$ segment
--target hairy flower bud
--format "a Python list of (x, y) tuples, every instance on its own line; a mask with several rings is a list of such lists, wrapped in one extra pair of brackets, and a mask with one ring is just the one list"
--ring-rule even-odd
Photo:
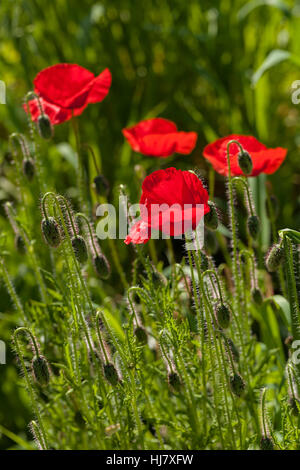
[(139, 326), (137, 326), (134, 331), (134, 333), (139, 343), (143, 344), (147, 344), (148, 340), (147, 332), (146, 331), (143, 327)]
[(61, 237), (59, 227), (54, 217), (43, 218), (41, 225), (41, 229), (46, 243), (53, 247), (57, 247), (60, 243), (61, 241)]
[(109, 184), (106, 178), (101, 174), (95, 177), (93, 181), (93, 186), (96, 193), (97, 194), (100, 196), (107, 196), (109, 192)]
[(257, 306), (261, 306), (263, 302), (263, 297), (260, 289), (255, 287), (255, 288), (252, 289), (251, 294), (252, 298), (254, 302)]
[(48, 384), (50, 380), (50, 372), (47, 360), (44, 356), (39, 355), (34, 357), (32, 361), (32, 372), (34, 377), (36, 381), (39, 385), (44, 386)]
[(272, 439), (270, 438), (272, 437), (264, 436), (263, 436), (260, 441), (260, 449), (263, 450), (273, 450), (274, 448), (274, 444)]
[(17, 233), (15, 237), (15, 246), (17, 250), (20, 254), (25, 254), (26, 250), (26, 245), (23, 237), (18, 233)]
[(210, 207), (210, 211), (204, 215), (204, 222), (206, 227), (212, 230), (216, 230), (218, 227), (218, 215), (217, 211), (216, 206), (212, 201), (208, 201), (208, 206)]
[(23, 167), (23, 173), (28, 180), (31, 181), (33, 178), (35, 174), (35, 166), (34, 161), (30, 158), (25, 158), (23, 161), (22, 165)]
[(74, 254), (78, 262), (84, 264), (88, 259), (88, 252), (86, 243), (83, 237), (82, 237), (78, 235), (71, 239), (72, 246), (73, 248)]
[(117, 371), (115, 367), (112, 363), (108, 363), (103, 366), (104, 374), (104, 375), (106, 379), (112, 386), (116, 386), (118, 384), (119, 380), (118, 372)]
[(46, 140), (48, 140), (52, 138), (53, 134), (53, 128), (50, 119), (48, 115), (43, 113), (38, 118), (37, 124), (39, 133), (42, 138)]
[(260, 223), (259, 219), (256, 215), (252, 215), (248, 218), (247, 223), (248, 232), (253, 239), (256, 239), (258, 235), (260, 228)]
[(174, 391), (178, 391), (181, 389), (182, 383), (179, 376), (177, 372), (176, 372), (173, 371), (168, 374), (168, 381), (169, 385)]
[(242, 378), (239, 374), (235, 373), (230, 377), (230, 386), (232, 391), (235, 395), (239, 397), (242, 396), (243, 393), (245, 389), (245, 384)]
[(217, 321), (220, 327), (224, 329), (228, 328), (230, 321), (230, 311), (228, 307), (224, 304), (219, 304), (216, 308), (215, 312)]
[(238, 157), (238, 164), (243, 173), (247, 176), (251, 174), (252, 172), (253, 166), (252, 159), (250, 155), (247, 151), (243, 150), (244, 151), (239, 152)]
[(99, 277), (104, 280), (108, 279), (110, 275), (110, 266), (108, 261), (106, 257), (101, 253), (100, 255), (96, 255), (93, 259), (93, 262), (95, 270)]
[(268, 253), (266, 257), (266, 266), (269, 272), (273, 272), (277, 270), (280, 266), (283, 260), (284, 254), (284, 249), (282, 244), (277, 243), (272, 246)]

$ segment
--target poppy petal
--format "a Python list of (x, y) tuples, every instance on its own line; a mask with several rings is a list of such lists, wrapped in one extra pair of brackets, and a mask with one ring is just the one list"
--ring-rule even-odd
[(131, 243), (136, 244), (144, 244), (148, 242), (150, 238), (149, 235), (149, 225), (145, 222), (141, 220), (137, 222), (136, 222), (131, 228), (129, 233), (123, 242), (127, 245)]
[(82, 107), (95, 76), (89, 71), (79, 65), (62, 63), (44, 69), (40, 72), (38, 74), (34, 80), (35, 89), (45, 100), (49, 102), (65, 108), (70, 108), (74, 107), (74, 102), (76, 103), (76, 107)]
[(145, 120), (130, 128), (123, 129), (123, 134), (131, 146), (133, 150), (148, 156), (159, 157), (166, 157), (171, 155), (174, 153), (189, 154), (194, 148), (196, 144), (197, 136), (196, 132), (178, 132), (177, 127), (173, 122), (162, 118), (155, 118), (153, 119)]
[(101, 102), (107, 95), (109, 91), (111, 85), (112, 79), (111, 73), (107, 67), (102, 73), (93, 80), (93, 83), (91, 88), (88, 94), (87, 102), (90, 103), (94, 103)]

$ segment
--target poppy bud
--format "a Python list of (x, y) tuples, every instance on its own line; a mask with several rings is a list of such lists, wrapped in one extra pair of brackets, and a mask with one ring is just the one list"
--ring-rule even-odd
[(46, 243), (53, 247), (57, 247), (60, 243), (61, 241), (61, 237), (58, 224), (54, 218), (54, 217), (43, 218), (41, 225), (41, 229)]
[(170, 387), (175, 391), (180, 391), (182, 384), (182, 383), (179, 376), (177, 372), (170, 372), (168, 375), (168, 382)]
[(228, 307), (224, 304), (221, 304), (217, 306), (216, 311), (216, 315), (217, 321), (220, 327), (225, 329), (228, 328), (230, 321), (230, 311)]
[(210, 211), (204, 215), (204, 222), (206, 227), (212, 230), (216, 230), (218, 227), (218, 215), (217, 211), (216, 206), (212, 201), (208, 201), (208, 206), (210, 207)]
[(95, 177), (93, 181), (93, 186), (95, 190), (96, 194), (97, 194), (100, 196), (107, 196), (109, 191), (109, 184), (106, 178), (101, 174)]
[(274, 444), (272, 439), (271, 438), (267, 436), (263, 436), (260, 441), (260, 449), (263, 450), (273, 450), (274, 448)]
[(200, 265), (201, 270), (204, 271), (208, 270), (209, 266), (209, 263), (208, 258), (206, 254), (204, 252), (200, 251), (201, 260)]
[(251, 295), (254, 302), (256, 304), (259, 306), (261, 306), (263, 302), (263, 297), (260, 289), (258, 288), (253, 288), (251, 292)]
[(98, 255), (97, 255), (93, 258), (93, 262), (96, 273), (98, 274), (101, 279), (106, 280), (110, 275), (110, 266), (106, 257), (102, 254)]
[(248, 218), (247, 223), (248, 231), (250, 235), (253, 239), (256, 239), (260, 229), (260, 223), (259, 218), (255, 215), (253, 215)]
[(244, 151), (239, 152), (238, 157), (238, 164), (243, 173), (247, 176), (251, 174), (252, 173), (253, 165), (252, 160), (250, 155), (247, 151), (243, 150)]
[(213, 255), (214, 254), (217, 252), (218, 246), (216, 238), (214, 233), (208, 230), (205, 234), (204, 245), (205, 249), (208, 253)]
[(143, 344), (147, 344), (148, 340), (147, 334), (146, 330), (143, 327), (139, 326), (135, 328), (134, 333), (139, 343)]
[(42, 138), (46, 140), (48, 140), (52, 138), (53, 134), (53, 129), (49, 116), (46, 114), (41, 114), (38, 118), (37, 124), (39, 133)]
[(20, 254), (25, 254), (26, 250), (26, 247), (24, 239), (20, 234), (16, 234), (15, 239), (15, 246), (17, 250)]
[(108, 363), (104, 365), (104, 375), (106, 379), (112, 386), (116, 386), (118, 384), (119, 380), (118, 372), (117, 371), (115, 367), (112, 363)]
[(35, 166), (34, 162), (31, 158), (27, 158), (23, 160), (23, 173), (30, 182), (33, 178), (35, 174)]
[(277, 270), (280, 266), (283, 260), (284, 253), (284, 249), (282, 244), (277, 243), (272, 246), (268, 253), (266, 257), (266, 266), (269, 272), (273, 272)]
[(227, 343), (231, 353), (234, 361), (237, 362), (239, 362), (239, 358), (240, 356), (239, 352), (237, 348), (233, 342), (230, 338), (227, 338)]
[[(273, 214), (274, 219), (277, 219), (279, 212), (279, 205), (277, 197), (274, 195), (270, 195), (268, 204), (268, 199), (266, 202), (266, 210), (267, 216), (270, 220), (271, 218), (271, 213), (269, 213), (272, 211), (272, 216)], [(271, 207), (271, 211), (270, 210), (269, 203), (270, 203)]]
[(48, 363), (45, 357), (44, 357), (40, 355), (38, 356), (34, 356), (33, 360), (32, 361), (32, 372), (34, 377), (36, 381), (39, 385), (44, 386), (48, 384), (50, 380), (50, 373)]
[(235, 373), (230, 378), (230, 386), (232, 391), (236, 396), (240, 397), (243, 393), (245, 389), (245, 384), (242, 378), (239, 374)]
[(71, 241), (74, 253), (75, 256), (78, 262), (84, 264), (88, 259), (88, 253), (86, 243), (83, 237), (79, 236), (74, 236)]

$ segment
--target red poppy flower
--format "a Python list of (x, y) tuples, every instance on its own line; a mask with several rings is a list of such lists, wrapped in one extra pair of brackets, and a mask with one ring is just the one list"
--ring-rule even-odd
[[(261, 173), (272, 174), (278, 169), (286, 157), (287, 151), (286, 149), (280, 147), (272, 149), (268, 149), (265, 145), (261, 143), (255, 138), (251, 136), (235, 135), (233, 134), (215, 141), (204, 148), (203, 154), (206, 159), (210, 161), (216, 171), (223, 175), (228, 175), (227, 154), (227, 145), (229, 141), (236, 140), (241, 143), (242, 146), (251, 156), (253, 164), (253, 169), (250, 176), (256, 176)], [(229, 148), (231, 169), (232, 176), (237, 176), (244, 175), (238, 164), (238, 154), (240, 151), (239, 145), (232, 143)]]
[[(49, 67), (39, 72), (34, 81), (34, 91), (41, 97), (41, 103), (44, 108), (45, 113), (49, 115), (52, 124), (59, 124), (71, 118), (72, 114), (77, 115), (81, 114), (88, 104), (93, 103), (100, 102), (107, 96), (111, 83), (111, 72), (106, 68), (99, 76), (95, 77), (93, 73), (78, 65), (74, 64), (66, 64), (62, 63)], [(31, 100), (29, 105), (33, 120), (38, 118), (40, 111), (37, 100)]]
[(165, 170), (159, 170), (146, 177), (142, 186), (142, 195), (140, 201), (141, 220), (134, 224), (125, 240), (126, 244), (131, 243), (146, 243), (150, 237), (150, 228), (161, 231), (166, 234), (173, 236), (180, 236), (188, 230), (196, 228), (204, 214), (209, 213), (208, 198), (208, 194), (201, 182), (195, 174), (191, 172), (178, 170), (174, 168), (168, 168)]
[(145, 120), (130, 128), (123, 129), (123, 134), (131, 146), (134, 151), (139, 152), (145, 155), (157, 157), (168, 157), (174, 153), (189, 154), (195, 147), (197, 139), (197, 134), (194, 132), (179, 132), (175, 124), (171, 121), (161, 118), (155, 118), (153, 119)]

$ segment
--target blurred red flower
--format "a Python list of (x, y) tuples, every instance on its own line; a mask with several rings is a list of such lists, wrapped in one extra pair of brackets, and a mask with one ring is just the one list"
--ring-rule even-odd
[[(45, 113), (48, 114), (52, 124), (59, 124), (71, 118), (73, 113), (75, 116), (81, 114), (88, 104), (100, 102), (105, 98), (109, 91), (111, 84), (111, 72), (106, 68), (100, 75), (96, 77), (88, 70), (78, 65), (62, 63), (47, 68), (38, 73), (34, 80), (34, 92), (39, 95)], [(29, 108), (34, 122), (39, 117), (40, 110), (36, 99), (29, 102)]]
[(168, 157), (174, 153), (189, 154), (195, 147), (197, 139), (197, 134), (194, 132), (179, 132), (176, 125), (171, 121), (161, 118), (156, 118), (142, 121), (131, 128), (123, 129), (123, 134), (131, 146), (133, 150), (148, 156), (159, 157)]
[[(223, 138), (221, 138), (207, 145), (204, 149), (203, 154), (206, 159), (210, 161), (216, 171), (223, 175), (228, 175), (227, 154), (227, 143), (232, 140), (237, 140), (250, 155), (253, 163), (253, 169), (250, 176), (256, 176), (261, 173), (272, 174), (278, 169), (286, 157), (287, 151), (286, 149), (280, 147), (272, 149), (268, 149), (265, 145), (261, 143), (255, 138), (251, 136), (237, 135), (233, 134)], [(230, 155), (231, 172), (232, 176), (237, 176), (244, 175), (238, 164), (238, 154), (240, 151), (239, 145), (232, 143), (229, 149)]]
[(132, 226), (129, 234), (125, 240), (126, 244), (133, 243), (137, 244), (141, 243), (145, 243), (150, 239), (150, 229), (159, 230), (166, 234), (173, 236), (181, 235), (188, 230), (196, 228), (204, 214), (209, 213), (208, 198), (208, 194), (202, 183), (196, 175), (189, 171), (183, 171), (172, 168), (168, 168), (164, 170), (159, 170), (154, 172), (145, 178), (142, 187), (142, 195), (140, 201), (140, 205), (141, 219)]

